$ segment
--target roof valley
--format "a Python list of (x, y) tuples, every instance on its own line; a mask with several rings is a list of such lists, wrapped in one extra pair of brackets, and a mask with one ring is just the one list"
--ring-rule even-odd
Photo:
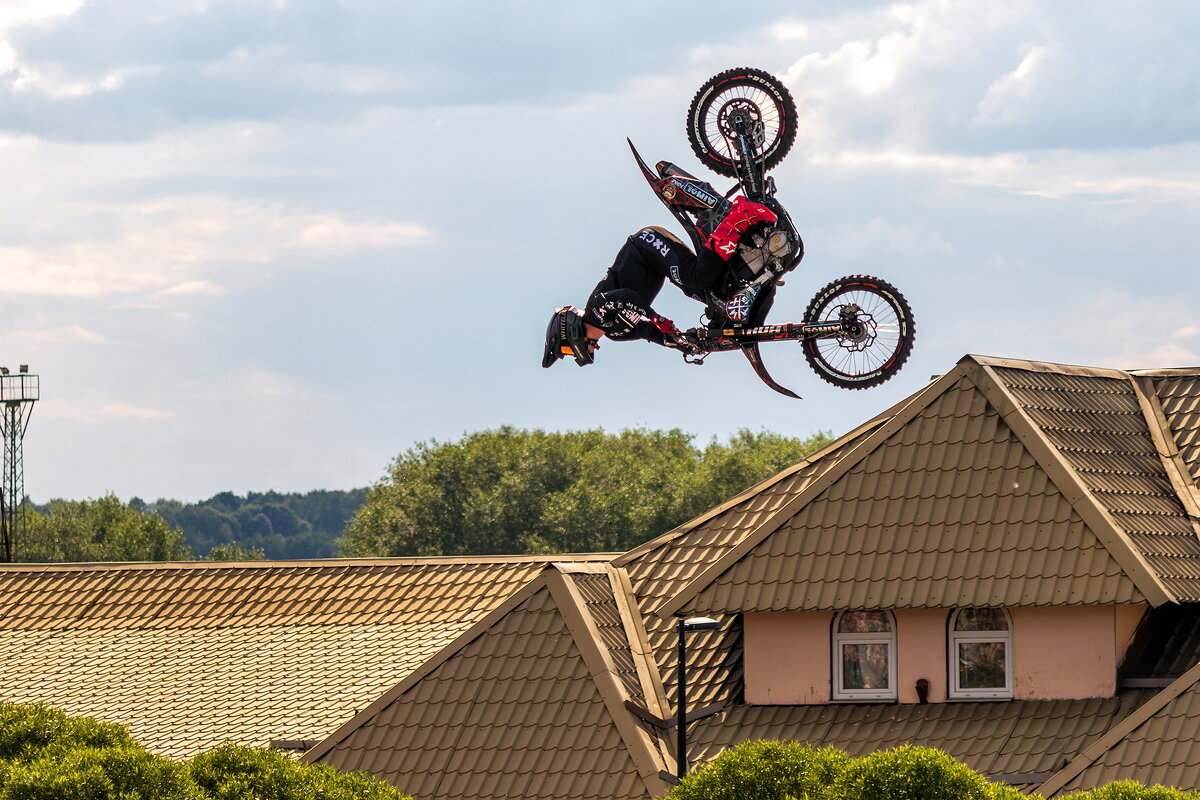
[(1181, 455), (1179, 446), (1154, 387), (1152, 378), (1130, 375), (1131, 380), (1153, 441), (1168, 478), (1179, 497), (1195, 532), (1200, 540), (1200, 487), (1193, 481)]

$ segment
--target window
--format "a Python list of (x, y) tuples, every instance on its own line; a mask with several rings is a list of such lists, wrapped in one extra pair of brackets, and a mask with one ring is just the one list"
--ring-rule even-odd
[(886, 611), (852, 611), (839, 613), (834, 621), (833, 632), (833, 699), (896, 699), (895, 652), (895, 625), (891, 613)]
[(952, 612), (949, 625), (949, 654), (950, 696), (964, 698), (1012, 698), (1012, 634), (1009, 614), (1002, 608), (966, 608)]

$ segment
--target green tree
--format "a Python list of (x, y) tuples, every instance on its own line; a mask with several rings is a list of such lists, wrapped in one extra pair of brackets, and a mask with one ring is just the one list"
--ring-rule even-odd
[(811, 453), (830, 440), (824, 433), (802, 440), (765, 433), (738, 432), (726, 445), (713, 441), (703, 451), (692, 445), (692, 436), (678, 430), (626, 430), (616, 434), (595, 430), (562, 433), (506, 427), (467, 435), (457, 442), (422, 442), (396, 458), (383, 479), (368, 491), (367, 498), (337, 543), (341, 553), (358, 556), (442, 555), (611, 551), (627, 549), (664, 532)]
[(156, 513), (145, 513), (123, 503), (112, 493), (99, 499), (78, 501), (52, 500), (45, 514), (26, 508), (21, 540), (16, 543), (17, 560), (28, 562), (145, 561), (186, 560), (192, 559), (192, 553), (185, 543), (182, 531), (170, 525)]
[(228, 544), (217, 545), (209, 551), (204, 560), (211, 561), (248, 561), (265, 560), (264, 550), (253, 548), (244, 548), (234, 541)]
[(203, 555), (215, 548), (235, 542), (247, 550), (262, 550), (266, 558), (319, 558), (333, 555), (333, 541), (343, 533), (347, 522), (365, 500), (366, 489), (347, 490), (316, 490), (305, 493), (250, 492), (243, 497), (230, 492), (222, 492), (198, 503), (186, 503), (170, 499), (159, 499), (149, 507), (170, 523), (183, 529), (186, 542), (196, 554)]

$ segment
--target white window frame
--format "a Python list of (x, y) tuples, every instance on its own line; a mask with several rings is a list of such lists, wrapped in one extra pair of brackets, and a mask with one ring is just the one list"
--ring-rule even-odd
[[(896, 700), (897, 693), (896, 657), (897, 653), (895, 616), (891, 611), (882, 610), (887, 617), (890, 630), (886, 632), (854, 633), (839, 633), (841, 619), (845, 614), (866, 611), (878, 611), (882, 609), (857, 609), (852, 611), (842, 611), (834, 616), (832, 630), (832, 662), (832, 699), (837, 700)], [(846, 689), (843, 684), (842, 644), (883, 644), (887, 646), (888, 678), (888, 689)]]
[[(948, 682), (949, 697), (957, 699), (1009, 699), (1013, 697), (1013, 619), (1007, 609), (998, 608), (1007, 620), (1007, 630), (969, 631), (956, 631), (957, 618), (962, 611), (971, 609), (956, 609), (951, 613), (948, 623), (948, 645), (947, 649), (949, 678)], [(962, 688), (959, 684), (958, 644), (966, 642), (1003, 642), (1005, 660), (1004, 667), (1005, 685), (1001, 688)]]

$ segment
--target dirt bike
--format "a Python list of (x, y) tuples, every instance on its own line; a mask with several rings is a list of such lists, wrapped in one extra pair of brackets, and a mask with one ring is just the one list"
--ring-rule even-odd
[(830, 282), (810, 301), (801, 323), (765, 324), (783, 276), (797, 266), (804, 254), (803, 242), (784, 207), (776, 200), (776, 181), (765, 173), (781, 163), (796, 139), (797, 114), (794, 101), (785, 86), (769, 73), (753, 68), (735, 68), (720, 73), (702, 84), (688, 110), (687, 135), (694, 153), (706, 167), (737, 182), (724, 194), (670, 162), (660, 161), (653, 172), (629, 140), (636, 161), (655, 193), (687, 231), (698, 254), (715, 220), (722, 220), (739, 190), (749, 200), (767, 206), (778, 218), (774, 223), (760, 223), (746, 232), (737, 245), (737, 287), (728, 301), (711, 292), (689, 294), (707, 305), (705, 325), (680, 332), (687, 341), (684, 360), (699, 365), (713, 352), (740, 350), (767, 386), (789, 397), (800, 397), (774, 380), (763, 363), (759, 347), (762, 342), (799, 341), (809, 366), (824, 380), (842, 388), (862, 389), (879, 385), (897, 373), (910, 354), (916, 333), (911, 309), (899, 290), (884, 280), (859, 274)]

